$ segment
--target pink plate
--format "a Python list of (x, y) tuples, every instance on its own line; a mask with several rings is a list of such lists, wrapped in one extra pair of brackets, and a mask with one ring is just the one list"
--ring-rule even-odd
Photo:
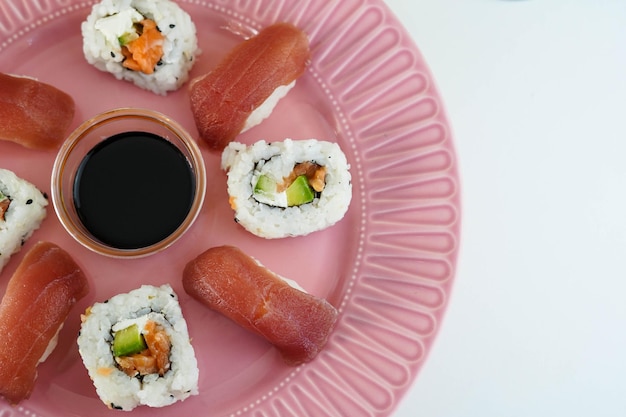
[[(353, 201), (345, 218), (333, 227), (304, 237), (267, 241), (249, 234), (236, 224), (228, 204), (224, 173), (219, 170), (219, 156), (203, 148), (209, 180), (203, 211), (190, 231), (171, 248), (148, 258), (125, 260), (104, 258), (81, 247), (63, 230), (50, 205), (45, 223), (0, 274), (1, 292), (24, 254), (38, 240), (50, 240), (67, 249), (87, 272), (91, 286), (90, 294), (73, 309), (61, 333), (59, 347), (39, 369), (39, 377), (32, 397), (14, 408), (0, 399), (0, 416), (120, 415), (101, 404), (79, 357), (75, 341), (82, 311), (89, 305), (145, 284), (170, 283), (178, 294), (189, 327), (200, 368), (200, 395), (163, 409), (138, 408), (130, 413), (137, 416), (183, 415), (229, 417), (242, 416), (388, 416), (416, 376), (426, 358), (441, 323), (454, 278), (460, 227), (459, 182), (451, 131), (429, 71), (420, 53), (381, 0), (258, 0), (183, 0), (180, 5), (189, 12), (197, 25), (201, 54), (191, 76), (204, 73), (243, 37), (275, 21), (290, 21), (310, 34), (313, 56), (311, 67), (265, 123), (239, 136), (241, 141), (317, 138), (339, 142), (348, 156), (353, 176)], [(273, 347), (192, 300), (182, 289), (181, 272), (185, 263), (208, 247), (235, 244), (279, 274), (296, 280), (309, 292), (326, 298), (340, 310), (340, 319), (325, 349), (312, 363), (295, 368), (284, 365)], [(196, 135), (185, 88), (162, 98), (90, 67), (83, 58), (80, 25), (89, 12), (94, 0), (1, 0), (0, 5), (0, 72), (33, 76), (72, 94), (78, 107), (73, 126), (103, 110), (126, 106), (149, 107), (171, 116)], [(6, 141), (0, 144), (0, 166), (11, 170), (49, 193), (54, 152), (31, 151)]]

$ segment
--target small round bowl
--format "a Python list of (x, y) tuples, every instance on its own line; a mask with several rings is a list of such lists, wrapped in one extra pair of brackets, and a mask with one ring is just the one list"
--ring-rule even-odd
[[(72, 237), (86, 248), (103, 255), (120, 258), (133, 258), (147, 256), (158, 252), (168, 247), (178, 240), (192, 225), (200, 212), (205, 197), (206, 181), (206, 172), (203, 158), (197, 144), (185, 129), (176, 122), (161, 113), (146, 109), (128, 108), (120, 108), (104, 112), (86, 121), (70, 134), (59, 151), (54, 163), (51, 180), (52, 201), (56, 213), (63, 226)], [(161, 240), (138, 247), (117, 247), (112, 244), (104, 242), (87, 229), (76, 208), (74, 188), (81, 165), (86, 156), (100, 143), (113, 136), (130, 132), (140, 132), (155, 135), (165, 139), (179, 150), (187, 161), (193, 178), (193, 192), (188, 212), (178, 227), (170, 234)], [(132, 227), (127, 233), (133, 233)]]

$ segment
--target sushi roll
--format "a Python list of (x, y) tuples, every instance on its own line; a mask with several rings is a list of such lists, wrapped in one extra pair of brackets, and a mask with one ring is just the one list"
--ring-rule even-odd
[(179, 88), (187, 81), (196, 56), (199, 52), (197, 46), (196, 28), (189, 15), (174, 2), (169, 0), (103, 0), (93, 6), (92, 11), (81, 26), (83, 41), (83, 50), (86, 61), (100, 70), (111, 73), (118, 79), (130, 81), (142, 88), (161, 95)]
[(29, 397), (35, 385), (38, 365), (46, 360), (56, 347), (60, 331), (75, 303), (88, 294), (89, 286), (86, 276), (71, 256), (55, 243), (40, 241), (31, 248), (26, 254), (8, 283), (6, 291), (0, 303), (0, 333), (2, 337), (0, 348), (0, 394), (12, 404), (16, 404)]
[(227, 186), (231, 208), (235, 211), (235, 220), (248, 231), (258, 236), (269, 239), (304, 235), (327, 228), (343, 218), (349, 207), (352, 195), (351, 176), (346, 158), (338, 144), (314, 139), (304, 140), (295, 140), (287, 139), (282, 142), (272, 142), (260, 141), (250, 146), (237, 142), (231, 142), (222, 155), (222, 167), (227, 173)]
[(31, 183), (19, 177), (11, 171), (4, 169), (0, 169), (0, 272), (13, 254), (19, 251), (24, 243), (40, 226), (47, 214), (46, 208), (48, 204), (47, 197)]
[(311, 56), (308, 36), (300, 29), (289, 23), (280, 22), (263, 28), (258, 34), (242, 42), (232, 49), (212, 71), (191, 81), (190, 86), (190, 101), (195, 123), (201, 138), (207, 143), (211, 150), (220, 152), (239, 134), (259, 124), (268, 117), (281, 99), (285, 97), (308, 66)]
[(255, 259), (236, 247), (226, 245), (208, 249), (189, 262), (183, 270), (183, 285), (186, 292), (205, 306), (227, 317), (242, 327), (264, 338), (278, 350), (286, 364), (293, 366), (312, 361), (325, 346), (338, 317), (338, 311), (326, 300), (306, 292), (293, 281), (280, 276), (265, 267)]
[(117, 295), (104, 302), (95, 304), (87, 309), (82, 318), (81, 330), (77, 341), (80, 355), (100, 398), (109, 408), (129, 411), (138, 406), (163, 407), (197, 394), (199, 373), (194, 350), (190, 342), (187, 328), (176, 294), (169, 285), (156, 286), (144, 285), (128, 293)]

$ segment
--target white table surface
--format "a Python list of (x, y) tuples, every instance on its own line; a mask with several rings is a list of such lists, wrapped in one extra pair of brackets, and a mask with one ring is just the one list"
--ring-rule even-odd
[(438, 337), (416, 380), (393, 413), (393, 417), (459, 417), (626, 416), (626, 179), (626, 0), (387, 0), (388, 5), (408, 30), (432, 71), (453, 128), (461, 176), (463, 213), (461, 248), (453, 291)]

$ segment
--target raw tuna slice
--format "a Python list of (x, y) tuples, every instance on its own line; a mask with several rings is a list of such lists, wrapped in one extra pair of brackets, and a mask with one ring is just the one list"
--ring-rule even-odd
[(88, 293), (88, 283), (84, 274), (68, 253), (53, 243), (39, 241), (24, 257), (8, 284), (6, 292), (0, 303), (0, 369), (0, 394), (13, 405), (29, 397), (34, 386), (37, 373), (37, 365), (45, 360), (55, 347), (59, 330), (64, 323), (72, 306)]
[(32, 78), (15, 76), (0, 73), (0, 139), (15, 142), (29, 148), (43, 150), (50, 150), (59, 148), (73, 119), (75, 111), (75, 103), (71, 96), (53, 86), (38, 81)]
[(194, 119), (200, 135), (212, 150), (220, 151), (241, 132), (259, 123), (270, 114), (276, 104), (292, 87), (305, 70), (310, 60), (309, 40), (306, 34), (291, 23), (278, 23), (267, 27), (254, 36), (237, 45), (211, 72), (190, 82), (190, 101)]
[(187, 293), (208, 307), (224, 315), (243, 327), (262, 336), (278, 349), (286, 363), (293, 366), (313, 360), (325, 345), (337, 318), (337, 310), (325, 300), (314, 296), (296, 288), (285, 280), (263, 266), (239, 249), (231, 246), (222, 246), (209, 249), (187, 264), (183, 273), (183, 286)]

